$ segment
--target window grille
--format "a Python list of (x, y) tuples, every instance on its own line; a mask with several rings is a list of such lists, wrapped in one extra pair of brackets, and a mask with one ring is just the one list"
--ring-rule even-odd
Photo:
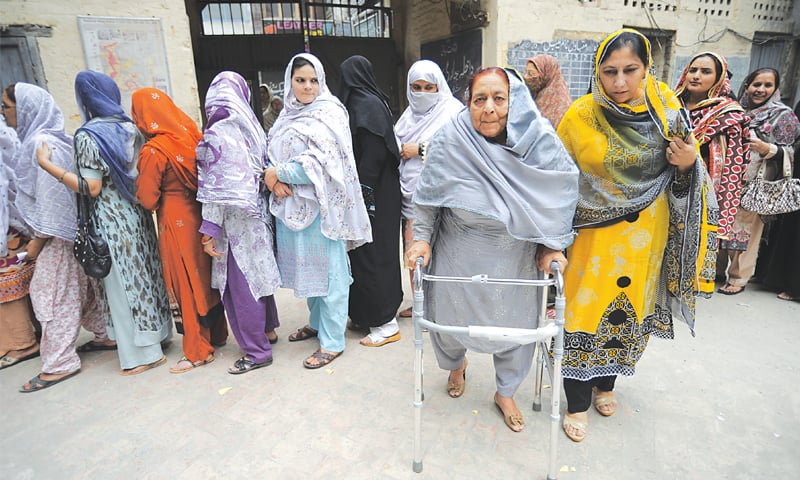
[(296, 0), (287, 2), (260, 2), (214, 1), (201, 2), (202, 34), (206, 36), (221, 35), (272, 35), (303, 34), (313, 37), (324, 36), (349, 37), (391, 38), (391, 28), (392, 14), (390, 7), (384, 6), (384, 0), (325, 0), (309, 1)]

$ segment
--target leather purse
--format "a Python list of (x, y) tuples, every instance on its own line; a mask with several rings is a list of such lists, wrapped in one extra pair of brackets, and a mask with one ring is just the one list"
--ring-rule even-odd
[(800, 179), (792, 178), (791, 164), (786, 157), (782, 160), (783, 167), (783, 175), (774, 181), (764, 179), (767, 161), (762, 162), (755, 178), (743, 186), (740, 204), (743, 209), (762, 215), (777, 215), (800, 210)]
[(87, 275), (96, 278), (104, 278), (109, 274), (112, 263), (109, 247), (96, 225), (96, 219), (94, 215), (94, 205), (95, 199), (90, 195), (88, 184), (81, 175), (77, 175), (79, 191), (76, 195), (77, 205), (77, 234), (74, 242), (73, 251), (75, 257), (79, 262)]

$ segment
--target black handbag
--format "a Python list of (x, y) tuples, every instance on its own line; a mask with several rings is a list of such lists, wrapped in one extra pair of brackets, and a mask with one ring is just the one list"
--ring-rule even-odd
[(112, 263), (109, 247), (107, 243), (100, 233), (95, 223), (94, 210), (94, 201), (89, 192), (88, 184), (81, 175), (77, 175), (79, 191), (76, 195), (77, 205), (77, 233), (73, 248), (74, 255), (81, 265), (84, 271), (88, 276), (96, 278), (104, 278), (109, 274)]
[(800, 210), (800, 179), (792, 178), (792, 171), (788, 159), (784, 157), (782, 176), (774, 181), (765, 180), (766, 160), (762, 164), (757, 173), (756, 178), (744, 185), (742, 189), (740, 204), (744, 209), (762, 215), (777, 215)]

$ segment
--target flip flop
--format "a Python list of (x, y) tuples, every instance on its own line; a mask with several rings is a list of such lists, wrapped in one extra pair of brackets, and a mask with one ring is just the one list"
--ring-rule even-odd
[(412, 307), (405, 308), (407, 309), (402, 310), (398, 313), (398, 317), (403, 318), (408, 318), (412, 317), (413, 312), (412, 311)]
[(724, 286), (717, 289), (717, 292), (726, 295), (736, 295), (741, 293), (745, 290), (745, 286), (740, 286), (739, 290), (731, 291), (725, 289), (731, 287), (736, 288), (737, 286), (726, 283)]
[(785, 292), (782, 292), (777, 295), (778, 299), (786, 301), (790, 301), (795, 302), (800, 301), (800, 298), (791, 296), (791, 295)]
[[(308, 369), (318, 369), (330, 363), (335, 359), (339, 357), (344, 352), (340, 352), (333, 354), (320, 351), (322, 350), (318, 350), (303, 361), (303, 366)], [(317, 360), (318, 363), (314, 364), (309, 362), (312, 358)]]
[(25, 361), (39, 356), (40, 354), (39, 349), (37, 351), (20, 358), (16, 358), (5, 356), (0, 357), (0, 370), (6, 368), (10, 367), (17, 364)]
[(271, 358), (261, 363), (256, 363), (249, 359), (245, 356), (244, 356), (235, 361), (234, 365), (228, 369), (228, 373), (237, 375), (248, 372), (252, 370), (268, 366), (273, 363), (273, 359)]
[(213, 362), (215, 360), (215, 356), (211, 353), (206, 359), (198, 362), (194, 362), (190, 361), (187, 357), (183, 357), (177, 362), (179, 363), (184, 361), (189, 363), (189, 366), (185, 368), (170, 367), (169, 370), (170, 373), (177, 374), (184, 373), (189, 371), (200, 366), (206, 365)]
[(120, 371), (120, 375), (124, 376), (128, 376), (135, 375), (142, 373), (147, 370), (155, 368), (166, 363), (167, 359), (166, 355), (163, 355), (161, 359), (146, 365), (142, 365), (129, 369), (125, 369)]
[(308, 339), (317, 337), (318, 332), (312, 329), (309, 325), (306, 325), (299, 329), (298, 329), (292, 334), (288, 338), (289, 342), (303, 341)]
[(117, 350), (117, 345), (108, 345), (93, 341), (90, 341), (76, 348), (76, 351), (80, 353), (109, 350)]
[[(38, 374), (30, 380), (18, 390), (23, 393), (29, 393), (41, 390), (47, 388), (63, 381), (74, 376), (80, 372), (80, 369), (55, 380), (46, 380), (41, 378), (41, 374)], [(25, 385), (29, 385), (31, 388), (25, 388)]]

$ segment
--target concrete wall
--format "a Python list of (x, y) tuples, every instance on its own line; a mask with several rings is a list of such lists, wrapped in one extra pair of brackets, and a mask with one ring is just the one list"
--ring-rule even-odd
[[(38, 39), (40, 53), (48, 88), (66, 115), (68, 133), (74, 131), (81, 124), (74, 93), (74, 79), (77, 72), (87, 68), (76, 16), (83, 15), (118, 17), (156, 17), (161, 19), (172, 94), (177, 105), (185, 111), (199, 124), (200, 114), (193, 54), (188, 22), (183, 0), (84, 0), (79, 2), (63, 0), (0, 0), (0, 25), (44, 25), (52, 27), (53, 37)], [(131, 105), (123, 105), (128, 112)]]
[[(406, 70), (415, 61), (419, 59), (421, 43), (446, 37), (450, 34), (450, 22), (444, 1), (438, 2), (432, 2), (428, 0), (409, 0), (410, 7), (406, 7), (403, 11), (404, 16), (406, 17), (404, 59)], [(394, 7), (398, 9), (403, 7)]]
[[(661, 79), (671, 85), (675, 83), (689, 58), (700, 51), (713, 50), (727, 57), (731, 69), (735, 74), (733, 83), (735, 90), (749, 70), (752, 38), (757, 33), (791, 34), (800, 27), (795, 25), (796, 18), (800, 18), (800, 6), (791, 0), (762, 0), (758, 2), (743, 0), (648, 0), (644, 9), (640, 0), (480, 0), (480, 7), (487, 12), (489, 21), (483, 29), (483, 65), (504, 65), (524, 68), (524, 59), (538, 46), (561, 42), (565, 57), (573, 53), (570, 48), (583, 49), (586, 42), (599, 42), (609, 33), (626, 26), (672, 35), (672, 41), (664, 47), (658, 67)], [(432, 10), (445, 11), (444, 1), (435, 3), (421, 0), (412, 0), (409, 12), (413, 20), (409, 20), (409, 29), (416, 31), (406, 39), (406, 61), (417, 52), (419, 43), (449, 35), (445, 17), (431, 15)], [(800, 71), (800, 64), (794, 60), (795, 52), (788, 52), (782, 69), (787, 72)], [(795, 84), (791, 83), (791, 88), (787, 93), (793, 93)], [(791, 74), (787, 80), (794, 80)]]
[[(578, 0), (565, 0), (557, 2), (546, 0), (485, 0), (481, 2), (490, 12), (490, 17), (499, 22), (496, 51), (497, 58), (504, 59), (507, 47), (522, 40), (543, 41), (555, 39), (557, 31), (584, 32), (584, 38), (592, 38), (594, 33), (606, 34), (624, 26), (675, 31), (676, 55), (689, 55), (697, 51), (712, 49), (733, 56), (750, 53), (750, 42), (743, 37), (751, 38), (755, 32), (770, 32), (791, 34), (793, 29), (793, 19), (789, 13), (783, 21), (759, 20), (753, 2), (742, 0), (734, 0), (728, 5), (722, 6), (723, 1), (697, 0), (675, 0), (646, 2), (655, 5), (653, 9), (643, 9), (640, 2), (629, 0), (592, 0), (585, 2)], [(774, 4), (784, 7), (791, 4), (790, 0), (765, 0), (765, 4)], [(493, 54), (487, 51), (487, 58)]]

